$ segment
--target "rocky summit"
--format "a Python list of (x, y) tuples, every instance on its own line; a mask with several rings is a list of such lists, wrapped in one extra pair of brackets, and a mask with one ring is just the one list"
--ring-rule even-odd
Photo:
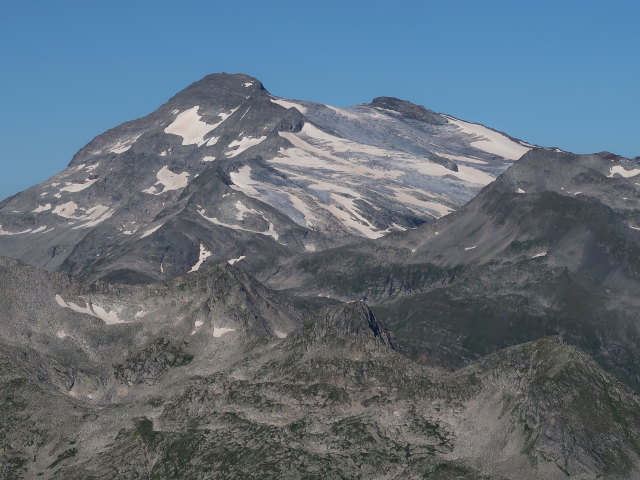
[(481, 125), (460, 120), (393, 97), (379, 97), (366, 104), (343, 108), (271, 96), (257, 79), (244, 75), (214, 74), (192, 84), (153, 113), (101, 134), (76, 154), (64, 172), (0, 203), (0, 479), (75, 480), (263, 479), (488, 480), (640, 479), (640, 302), (640, 161), (606, 153), (582, 155), (531, 145)]

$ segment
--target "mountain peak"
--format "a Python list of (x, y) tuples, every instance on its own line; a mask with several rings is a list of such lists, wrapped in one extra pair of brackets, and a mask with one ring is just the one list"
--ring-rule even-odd
[(408, 101), (392, 97), (377, 97), (372, 100), (371, 105), (377, 108), (382, 108), (395, 111), (408, 118), (423, 121), (430, 124), (437, 125), (443, 125), (447, 123), (447, 120), (442, 116), (420, 105), (415, 104)]
[(265, 90), (263, 84), (256, 78), (247, 74), (239, 73), (232, 74), (224, 72), (219, 73), (214, 73), (206, 75), (201, 79), (193, 83), (191, 86), (201, 84), (211, 87), (230, 86), (240, 86), (244, 88), (248, 88), (251, 87)]
[(219, 103), (223, 97), (244, 97), (256, 92), (261, 92), (268, 93), (261, 82), (254, 77), (244, 74), (232, 74), (224, 73), (218, 73), (210, 74), (195, 82), (185, 88), (168, 101), (168, 105), (175, 106), (179, 106), (183, 103), (191, 103), (196, 102), (203, 105)]
[(142, 282), (165, 279), (196, 271), (202, 266), (230, 262), (251, 273), (265, 272), (292, 254), (338, 246), (362, 237), (377, 238), (391, 232), (410, 229), (447, 214), (468, 200), (530, 148), (486, 127), (441, 115), (414, 104), (391, 97), (374, 98), (373, 104), (342, 108), (270, 95), (257, 78), (242, 74), (217, 73), (206, 76), (186, 87), (148, 116), (124, 123), (96, 137), (75, 155), (67, 169), (35, 187), (0, 204), (0, 254), (17, 257), (52, 270), (61, 270), (95, 280)]
[(380, 343), (394, 350), (400, 350), (394, 336), (383, 322), (377, 319), (369, 307), (363, 301), (354, 301), (334, 306), (328, 307), (321, 316), (320, 320), (317, 326), (322, 332), (342, 336), (355, 338), (359, 337), (366, 338), (371, 338)]

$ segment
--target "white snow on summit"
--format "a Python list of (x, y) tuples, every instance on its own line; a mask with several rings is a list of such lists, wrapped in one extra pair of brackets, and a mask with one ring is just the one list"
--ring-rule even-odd
[(532, 148), (528, 147), (512, 140), (505, 135), (479, 124), (471, 123), (456, 119), (445, 115), (448, 121), (466, 133), (476, 138), (470, 142), (471, 146), (492, 154), (498, 155), (511, 160), (517, 160)]
[(279, 105), (287, 109), (291, 108), (295, 108), (303, 114), (307, 112), (307, 108), (302, 105), (286, 100), (278, 98), (273, 98), (273, 97), (269, 99), (271, 102)]
[(182, 145), (196, 145), (201, 146), (205, 144), (209, 145), (208, 140), (203, 139), (205, 135), (212, 131), (225, 121), (228, 117), (234, 113), (236, 109), (232, 109), (229, 113), (220, 113), (219, 116), (221, 119), (217, 124), (209, 124), (203, 121), (201, 116), (197, 114), (200, 106), (196, 105), (190, 109), (184, 111), (178, 114), (174, 121), (164, 129), (164, 133), (177, 135), (183, 137)]

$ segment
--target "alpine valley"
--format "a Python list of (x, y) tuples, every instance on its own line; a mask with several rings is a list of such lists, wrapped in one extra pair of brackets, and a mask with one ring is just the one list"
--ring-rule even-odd
[(88, 142), (61, 173), (0, 203), (0, 479), (374, 479), (378, 480), (449, 479), (640, 479), (640, 161), (605, 152), (585, 156), (537, 146), (495, 130), (392, 97), (344, 108), (272, 96), (256, 78), (240, 74), (212, 74), (187, 87), (151, 114), (109, 130)]

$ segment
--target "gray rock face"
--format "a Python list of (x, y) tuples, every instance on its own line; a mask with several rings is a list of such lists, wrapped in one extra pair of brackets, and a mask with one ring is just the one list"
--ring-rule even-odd
[(269, 291), (234, 267), (215, 267), (165, 283), (130, 286), (111, 284), (85, 285), (60, 274), (42, 271), (4, 258), (0, 264), (0, 409), (0, 473), (3, 479), (244, 479), (249, 478), (370, 479), (471, 478), (492, 479), (639, 478), (640, 406), (636, 397), (582, 352), (551, 337), (498, 352), (454, 373), (412, 362), (398, 352), (394, 337), (362, 302), (326, 306)]
[(373, 99), (371, 105), (378, 108), (396, 111), (401, 114), (406, 118), (418, 120), (434, 125), (443, 125), (447, 123), (446, 119), (434, 112), (426, 109), (424, 107), (392, 97), (378, 97)]
[(370, 104), (341, 109), (325, 105), (279, 98), (270, 95), (257, 79), (244, 75), (214, 74), (189, 86), (148, 116), (125, 123), (95, 138), (75, 155), (66, 170), (44, 182), (0, 203), (0, 254), (90, 280), (99, 279), (135, 283), (175, 277), (205, 265), (230, 261), (251, 272), (263, 271), (293, 254), (347, 244), (362, 237), (374, 238), (430, 222), (462, 205), (531, 147), (480, 125), (467, 123), (397, 99), (379, 97)]

